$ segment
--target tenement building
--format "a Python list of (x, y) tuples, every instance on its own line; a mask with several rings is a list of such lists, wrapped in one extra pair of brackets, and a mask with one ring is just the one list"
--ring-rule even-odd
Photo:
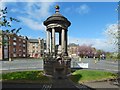
[(19, 58), (23, 58), (27, 57), (27, 37), (22, 36), (18, 36), (15, 34), (11, 36), (10, 35), (9, 42), (9, 57), (10, 57), (17, 58), (15, 57)]
[(28, 55), (29, 57), (38, 58), (42, 57), (44, 54), (44, 52), (46, 48), (46, 43), (44, 39), (37, 38), (39, 39), (29, 39), (28, 42)]
[(0, 31), (1, 35), (0, 36), (0, 44), (1, 42), (0, 47), (0, 60), (2, 60), (14, 58), (23, 58), (27, 57), (27, 37), (21, 36), (19, 36), (13, 33), (7, 33), (3, 31)]
[(5, 34), (5, 32), (1, 30), (0, 33), (0, 60), (7, 59), (9, 58), (9, 51), (8, 40), (8, 36), (6, 32)]
[(78, 53), (78, 49), (79, 45), (72, 43), (71, 42), (68, 46), (68, 55), (71, 57), (76, 57)]

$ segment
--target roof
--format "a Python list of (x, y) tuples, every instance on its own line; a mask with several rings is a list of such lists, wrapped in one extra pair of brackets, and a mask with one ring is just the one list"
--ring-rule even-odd
[(59, 8), (56, 8), (56, 13), (49, 17), (44, 21), (44, 25), (46, 25), (46, 26), (51, 23), (55, 22), (56, 23), (60, 23), (61, 22), (62, 23), (66, 23), (69, 27), (71, 23), (70, 24), (70, 20), (69, 22), (66, 17), (65, 17), (59, 13)]
[(38, 39), (28, 39), (29, 42), (34, 43), (38, 43)]

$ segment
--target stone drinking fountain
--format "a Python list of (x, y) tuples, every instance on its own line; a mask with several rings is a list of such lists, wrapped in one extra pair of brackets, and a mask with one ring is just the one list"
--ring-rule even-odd
[[(44, 71), (45, 75), (50, 76), (54, 78), (67, 78), (67, 76), (71, 75), (71, 59), (68, 55), (67, 49), (67, 45), (68, 39), (67, 41), (68, 34), (67, 36), (68, 31), (68, 27), (71, 25), (70, 21), (59, 13), (59, 7), (60, 6), (56, 5), (56, 9), (55, 14), (54, 14), (46, 19), (44, 22), (44, 24), (46, 27), (47, 36), (46, 41), (46, 52), (45, 56), (43, 60), (44, 60)], [(58, 33), (59, 35), (59, 45), (56, 45), (56, 41), (54, 40), (56, 40), (55, 33)]]

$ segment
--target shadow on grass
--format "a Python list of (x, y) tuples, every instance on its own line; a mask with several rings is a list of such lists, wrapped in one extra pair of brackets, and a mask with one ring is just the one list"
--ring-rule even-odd
[[(80, 74), (74, 74), (76, 75), (71, 75), (70, 78), (75, 84), (75, 85), (79, 87), (77, 88), (81, 88), (80, 89), (81, 90), (81, 89), (83, 90), (97, 90), (93, 88), (85, 85), (84, 84), (80, 84), (79, 82), (82, 77), (82, 75)], [(84, 88), (83, 89), (81, 87), (83, 86)], [(79, 85), (80, 85), (81, 86), (79, 86)]]
[(77, 70), (82, 70), (84, 68), (79, 68), (81, 67), (77, 68), (71, 68), (71, 73), (75, 72)]
[(80, 74), (74, 74), (76, 75), (71, 75), (70, 78), (73, 82), (78, 83), (79, 81), (82, 77)]

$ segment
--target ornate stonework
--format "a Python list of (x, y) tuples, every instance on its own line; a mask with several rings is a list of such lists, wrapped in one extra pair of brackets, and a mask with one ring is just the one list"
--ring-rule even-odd
[[(54, 14), (46, 19), (44, 22), (44, 24), (46, 27), (47, 36), (46, 41), (47, 47), (46, 54), (44, 60), (44, 66), (45, 74), (48, 75), (53, 76), (57, 78), (62, 77), (62, 78), (65, 77), (71, 73), (70, 68), (71, 60), (68, 56), (67, 47), (67, 34), (68, 28), (71, 24), (70, 21), (66, 20), (68, 19), (66, 18), (59, 13), (59, 7), (58, 5), (54, 8), (56, 8), (55, 14)], [(55, 34), (56, 32), (59, 33), (59, 45), (56, 45), (56, 38)]]

